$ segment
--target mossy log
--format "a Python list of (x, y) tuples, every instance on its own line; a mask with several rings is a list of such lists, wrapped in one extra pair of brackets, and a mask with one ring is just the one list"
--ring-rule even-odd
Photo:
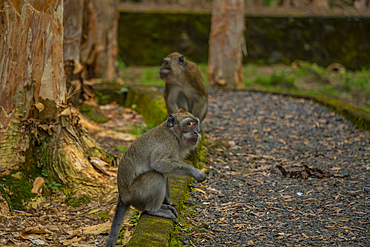
[(165, 121), (167, 117), (167, 111), (165, 106), (165, 102), (163, 99), (163, 94), (152, 90), (144, 86), (130, 86), (127, 93), (125, 102), (125, 106), (135, 108), (143, 117), (145, 122), (153, 127), (158, 125)]

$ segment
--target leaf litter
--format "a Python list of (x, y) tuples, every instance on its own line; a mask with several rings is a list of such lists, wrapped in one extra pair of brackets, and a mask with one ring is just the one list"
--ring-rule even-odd
[[(38, 196), (32, 200), (24, 211), (16, 210), (10, 212), (5, 201), (0, 196), (0, 246), (14, 245), (25, 246), (104, 246), (106, 240), (109, 233), (114, 212), (118, 197), (118, 193), (116, 189), (109, 193), (92, 198), (91, 202), (80, 205), (75, 207), (69, 206), (65, 203), (66, 196), (57, 190), (51, 190), (46, 197), (40, 196), (44, 189), (43, 183), (46, 181), (41, 177), (35, 180), (33, 190)], [(116, 155), (122, 156), (122, 150), (114, 148), (117, 146), (124, 146), (128, 147), (137, 137), (128, 133), (131, 129), (131, 126), (146, 126), (141, 116), (135, 111), (118, 105), (114, 103), (109, 105), (101, 106), (102, 110), (106, 117), (110, 118), (108, 122), (101, 124), (95, 123), (82, 116), (82, 124), (97, 141), (108, 151)], [(122, 243), (125, 244), (130, 240), (137, 222), (131, 215), (138, 214), (137, 210), (131, 208), (125, 216), (123, 224), (123, 238)], [(99, 171), (116, 177), (117, 168), (111, 167), (104, 162), (91, 156), (90, 161), (94, 166)], [(112, 132), (115, 134), (125, 134), (121, 136), (112, 138)], [(127, 133), (121, 133), (116, 131), (127, 131)]]

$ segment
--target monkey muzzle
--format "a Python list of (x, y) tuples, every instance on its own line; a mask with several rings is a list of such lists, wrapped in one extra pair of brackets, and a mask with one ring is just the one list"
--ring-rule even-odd
[(193, 146), (198, 144), (198, 137), (192, 137), (188, 139), (187, 139), (191, 146), (192, 145)]
[(166, 78), (166, 76), (170, 73), (170, 69), (165, 67), (166, 66), (162, 66), (159, 71), (160, 78), (162, 79)]
[(198, 139), (198, 137), (194, 137), (196, 138), (189, 138), (188, 141), (191, 145), (197, 145)]
[(162, 61), (163, 63), (159, 71), (160, 77), (162, 79), (164, 79), (170, 72), (171, 65), (170, 63), (171, 59), (169, 58), (163, 58)]

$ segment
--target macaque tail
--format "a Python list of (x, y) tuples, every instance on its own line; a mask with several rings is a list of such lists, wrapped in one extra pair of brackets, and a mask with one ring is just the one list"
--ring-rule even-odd
[(122, 222), (124, 218), (125, 213), (129, 207), (129, 205), (125, 205), (122, 201), (120, 197), (119, 197), (112, 224), (108, 239), (106, 243), (105, 247), (114, 247), (116, 243), (118, 237)]

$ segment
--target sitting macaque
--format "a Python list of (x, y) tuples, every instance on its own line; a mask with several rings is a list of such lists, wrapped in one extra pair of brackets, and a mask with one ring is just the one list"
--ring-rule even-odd
[(207, 177), (204, 173), (190, 164), (182, 162), (186, 155), (197, 146), (200, 138), (199, 129), (199, 119), (195, 117), (184, 109), (180, 109), (177, 113), (170, 114), (165, 122), (147, 132), (140, 137), (128, 148), (120, 162), (117, 175), (117, 181), (119, 194), (118, 201), (109, 236), (105, 246), (110, 247), (115, 245), (125, 213), (131, 205), (151, 215), (172, 219), (177, 224), (177, 212), (170, 200), (170, 194), (168, 180), (168, 176), (191, 176), (201, 183)]
[(195, 63), (187, 60), (181, 54), (174, 52), (165, 57), (162, 61), (163, 63), (159, 71), (160, 78), (166, 82), (164, 96), (168, 115), (177, 112), (179, 108), (183, 108), (190, 112), (202, 122), (206, 115), (208, 106), (208, 94), (201, 75)]

